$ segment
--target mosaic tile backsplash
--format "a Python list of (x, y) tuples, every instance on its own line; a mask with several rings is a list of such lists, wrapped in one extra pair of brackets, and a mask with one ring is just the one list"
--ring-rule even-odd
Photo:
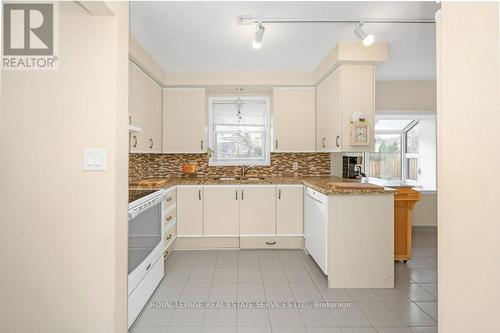
[[(129, 180), (132, 181), (147, 178), (169, 177), (182, 175), (182, 164), (194, 162), (199, 166), (199, 173), (209, 177), (218, 176), (237, 176), (240, 172), (240, 166), (208, 166), (207, 154), (129, 154)], [(285, 176), (326, 176), (330, 175), (330, 153), (271, 153), (271, 166), (255, 166), (248, 170), (247, 175), (250, 176), (276, 177)], [(294, 172), (293, 167), (294, 162), (298, 162), (298, 170)]]

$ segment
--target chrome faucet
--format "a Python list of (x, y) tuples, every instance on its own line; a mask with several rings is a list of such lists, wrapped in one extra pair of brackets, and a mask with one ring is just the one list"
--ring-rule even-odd
[(252, 168), (252, 166), (248, 166), (242, 165), (241, 168), (241, 179), (244, 179), (246, 176), (246, 172), (247, 174), (248, 170)]

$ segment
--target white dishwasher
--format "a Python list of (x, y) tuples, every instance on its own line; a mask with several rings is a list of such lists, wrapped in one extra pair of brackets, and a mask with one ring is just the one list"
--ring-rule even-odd
[(305, 204), (305, 247), (321, 269), (327, 276), (328, 272), (328, 196), (310, 188), (306, 187)]

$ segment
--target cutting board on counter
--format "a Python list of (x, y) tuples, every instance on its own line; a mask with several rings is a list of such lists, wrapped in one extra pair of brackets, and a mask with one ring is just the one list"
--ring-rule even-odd
[(147, 179), (146, 179), (135, 181), (129, 183), (129, 186), (146, 187), (156, 187), (161, 186), (167, 183), (167, 179), (161, 178), (149, 178)]
[(383, 189), (384, 187), (368, 183), (361, 183), (351, 182), (353, 183), (345, 182), (329, 182), (328, 184), (335, 187), (339, 189), (357, 189), (361, 190), (366, 189)]

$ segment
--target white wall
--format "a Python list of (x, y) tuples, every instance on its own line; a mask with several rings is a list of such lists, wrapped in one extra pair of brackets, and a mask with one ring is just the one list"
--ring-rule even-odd
[[(111, 3), (115, 16), (91, 16), (84, 8), (73, 2), (60, 2), (60, 62), (58, 71), (8, 71), (2, 73), (0, 120), (0, 153), (2, 157), (0, 177), (0, 208), (2, 212), (0, 240), (1, 271), (0, 278), (0, 332), (126, 332), (127, 234), (127, 179), (128, 51), (128, 3)], [(107, 172), (82, 172), (83, 147), (101, 147), (107, 150)]]
[(413, 214), (413, 226), (437, 226), (437, 192), (422, 192), (421, 195), (421, 200), (414, 205)]
[(376, 112), (436, 112), (436, 81), (376, 81)]
[(500, 143), (499, 126), (500, 122), (499, 51), (499, 2), (441, 2), (442, 7), (437, 26), (438, 140), (438, 217), (439, 333), (500, 332), (499, 310), (500, 288), (500, 266), (498, 262), (500, 255), (500, 179), (495, 171), (500, 162)]

